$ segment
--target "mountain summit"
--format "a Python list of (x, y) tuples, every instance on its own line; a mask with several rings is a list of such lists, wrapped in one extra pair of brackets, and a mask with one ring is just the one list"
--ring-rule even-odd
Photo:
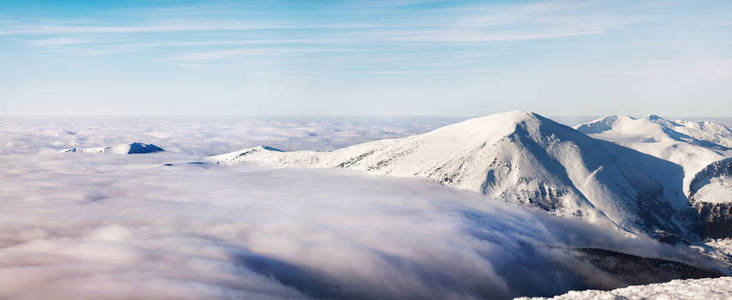
[(614, 115), (577, 125), (576, 129), (586, 134), (603, 134), (616, 137), (619, 141), (656, 142), (681, 142), (716, 150), (724, 151), (732, 148), (732, 130), (726, 126), (712, 121), (686, 121), (680, 120), (674, 122), (652, 114), (644, 118), (636, 118), (629, 116)]
[(427, 133), (402, 138), (373, 141), (328, 152), (302, 151), (286, 152), (260, 147), (246, 149), (208, 158), (220, 164), (253, 163), (276, 167), (319, 168), (342, 168), (359, 170), (374, 174), (403, 177), (423, 177), (454, 187), (478, 192), (510, 203), (533, 206), (560, 216), (577, 216), (594, 223), (611, 224), (630, 232), (647, 232), (668, 231), (680, 234), (687, 234), (683, 224), (692, 223), (687, 217), (690, 206), (681, 189), (682, 169), (673, 163), (611, 143), (589, 137), (583, 133), (534, 113), (517, 111), (490, 115), (439, 128)]
[(78, 152), (101, 153), (126, 154), (143, 154), (159, 152), (165, 151), (165, 150), (155, 145), (136, 142), (131, 142), (133, 143), (102, 147), (82, 148), (71, 148), (62, 150), (59, 152)]

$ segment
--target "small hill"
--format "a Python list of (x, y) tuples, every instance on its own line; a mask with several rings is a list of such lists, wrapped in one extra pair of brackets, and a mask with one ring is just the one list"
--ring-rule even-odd
[(102, 153), (125, 154), (143, 154), (159, 152), (165, 151), (164, 149), (152, 144), (148, 144), (136, 142), (131, 142), (133, 143), (102, 147), (82, 148), (71, 148), (62, 150), (59, 152), (73, 152), (96, 153)]

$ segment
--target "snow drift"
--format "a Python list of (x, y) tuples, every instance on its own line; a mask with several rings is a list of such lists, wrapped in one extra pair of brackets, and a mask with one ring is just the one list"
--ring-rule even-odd
[[(614, 299), (678, 299), (701, 300), (727, 300), (732, 294), (732, 277), (721, 277), (723, 278), (707, 279), (676, 280), (666, 283), (633, 286), (607, 291), (592, 290), (580, 291), (572, 291), (566, 294), (550, 298), (556, 300)], [(530, 298), (520, 298), (518, 299), (525, 300)], [(534, 299), (545, 299), (543, 298), (531, 298)]]

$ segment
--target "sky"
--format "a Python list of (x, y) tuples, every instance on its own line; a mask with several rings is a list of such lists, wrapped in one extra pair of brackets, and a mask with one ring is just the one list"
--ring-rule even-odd
[(0, 115), (246, 115), (475, 116), (510, 110), (523, 110), (558, 116), (615, 114), (732, 117), (732, 1), (443, 1), (431, 0), (359, 1), (10, 1), (0, 0)]

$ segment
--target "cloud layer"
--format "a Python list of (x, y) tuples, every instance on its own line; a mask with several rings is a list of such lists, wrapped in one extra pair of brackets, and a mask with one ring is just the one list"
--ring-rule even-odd
[[(65, 141), (69, 134), (35, 140), (32, 135), (12, 135), (11, 125), (4, 124), (1, 131), (7, 142), (22, 145), (20, 153), (12, 153), (6, 148), (0, 156), (0, 267), (0, 298), (149, 298), (172, 299), (228, 298), (507, 298), (519, 295), (552, 295), (576, 288), (613, 286), (606, 274), (576, 258), (568, 248), (583, 247), (608, 248), (648, 256), (695, 260), (689, 253), (639, 237), (632, 238), (572, 220), (561, 220), (535, 211), (505, 205), (473, 193), (455, 191), (426, 181), (377, 177), (331, 170), (273, 170), (250, 167), (161, 166), (166, 161), (195, 159), (201, 154), (163, 153), (144, 155), (125, 155), (82, 153), (48, 153), (29, 150)], [(184, 150), (186, 142), (202, 154), (219, 147), (200, 140), (196, 132), (224, 132), (218, 123), (186, 127), (180, 122), (161, 122), (155, 131), (167, 150), (173, 143)], [(90, 141), (121, 138), (127, 123), (94, 123), (98, 130), (77, 129), (72, 136)], [(42, 121), (24, 129), (27, 134), (66, 129)], [(329, 147), (330, 137), (320, 137), (320, 147)], [(274, 126), (272, 132), (299, 132)], [(277, 133), (268, 137), (277, 141)]]

